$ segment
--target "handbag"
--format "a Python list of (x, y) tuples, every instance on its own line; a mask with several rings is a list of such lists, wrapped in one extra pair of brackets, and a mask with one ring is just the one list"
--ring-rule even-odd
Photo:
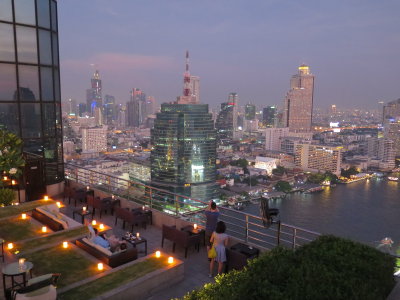
[(216, 250), (214, 246), (212, 246), (208, 252), (208, 258), (216, 258), (217, 255)]

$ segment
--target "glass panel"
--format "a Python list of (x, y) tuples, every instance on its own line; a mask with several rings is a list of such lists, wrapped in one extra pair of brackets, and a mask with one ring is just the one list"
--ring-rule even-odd
[(38, 26), (44, 27), (46, 28), (50, 28), (50, 7), (49, 0), (37, 0), (37, 6), (38, 22)]
[(25, 139), (24, 142), (24, 149), (22, 150), (32, 153), (42, 155), (43, 153), (42, 140), (40, 139)]
[(61, 101), (60, 87), (59, 78), (59, 71), (58, 69), (54, 69), (54, 80), (55, 96), (55, 100), (57, 101)]
[(40, 64), (52, 65), (51, 44), (51, 35), (50, 31), (43, 30), (39, 30), (39, 48)]
[(4, 100), (8, 101), (15, 100), (17, 99), (16, 92), (17, 88), (16, 79), (16, 69), (15, 65), (11, 64), (0, 64), (0, 100)]
[(13, 25), (7, 25), (9, 24), (0, 23), (0, 60), (5, 61), (15, 61), (14, 39)]
[(19, 65), (19, 83), (20, 101), (35, 101), (40, 99), (39, 92), (38, 68), (39, 67), (33, 66)]
[(42, 67), (40, 72), (41, 74), (41, 93), (42, 101), (54, 101), (53, 87), (53, 83), (52, 68)]
[(22, 136), (24, 137), (33, 138), (37, 138), (42, 136), (41, 131), (41, 117), (40, 104), (29, 103), (21, 104), (21, 114)]
[(19, 62), (37, 63), (37, 50), (36, 33), (36, 29), (20, 26), (16, 26), (17, 38), (17, 48), (18, 58)]
[(18, 110), (17, 104), (15, 103), (0, 103), (0, 128), (8, 130), (19, 135)]
[(58, 41), (57, 34), (54, 34), (53, 32), (53, 53), (54, 65), (58, 66), (58, 58), (59, 60), (58, 53)]
[(16, 22), (19, 23), (27, 24), (32, 25), (36, 25), (35, 14), (35, 4), (34, 0), (14, 0), (15, 14)]
[(44, 154), (46, 162), (55, 162), (57, 161), (56, 148), (57, 148), (56, 139), (54, 138), (49, 138), (51, 139), (46, 139), (44, 142)]
[(55, 135), (55, 111), (54, 104), (50, 103), (48, 103), (43, 105), (44, 109), (43, 122), (44, 127), (43, 129), (43, 133), (45, 137), (54, 137)]
[(13, 20), (12, 13), (12, 9), (11, 0), (0, 0), (0, 20), (8, 21), (12, 22)]
[(55, 110), (56, 108), (55, 114), (56, 112), (56, 118), (55, 122), (56, 130), (56, 136), (60, 138), (62, 138), (62, 128), (61, 111), (61, 105), (58, 103), (56, 103)]
[(51, 1), (51, 10), (52, 26), (52, 30), (57, 31), (57, 5), (55, 1)]

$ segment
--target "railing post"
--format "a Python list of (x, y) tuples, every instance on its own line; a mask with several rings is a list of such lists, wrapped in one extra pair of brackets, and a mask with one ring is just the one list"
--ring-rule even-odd
[(246, 226), (245, 227), (245, 237), (246, 243), (248, 243), (249, 229), (249, 215), (246, 214), (245, 217)]
[(175, 200), (175, 214), (177, 218), (179, 215), (179, 196), (177, 195), (174, 196)]
[(296, 241), (297, 229), (295, 228), (293, 228), (293, 233), (292, 244), (293, 242), (292, 247), (292, 249), (295, 250), (296, 246)]
[(277, 239), (277, 246), (280, 246), (280, 242), (281, 226), (281, 222), (280, 220), (276, 223), (278, 224)]

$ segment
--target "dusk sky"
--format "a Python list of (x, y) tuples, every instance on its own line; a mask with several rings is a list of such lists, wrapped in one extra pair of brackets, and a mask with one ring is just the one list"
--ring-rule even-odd
[(90, 64), (96, 64), (103, 82), (103, 94), (115, 95), (118, 103), (126, 103), (129, 99), (129, 90), (136, 87), (155, 97), (158, 103), (175, 100), (182, 92), (182, 80), (184, 69), (184, 55), (187, 48), (190, 52), (190, 73), (201, 77), (201, 102), (210, 104), (214, 108), (227, 99), (228, 92), (238, 92), (241, 104), (249, 102), (262, 106), (274, 104), (282, 106), (284, 97), (289, 87), (290, 76), (296, 73), (298, 65), (306, 62), (316, 77), (315, 84), (314, 107), (324, 107), (335, 103), (339, 108), (378, 108), (378, 101), (389, 101), (400, 98), (400, 0), (382, 1), (365, 0), (329, 1), (239, 0), (219, 1), (213, 0), (189, 1), (160, 0), (156, 1), (108, 0), (58, 0), (60, 50), (63, 99), (72, 98), (84, 103), (94, 69)]

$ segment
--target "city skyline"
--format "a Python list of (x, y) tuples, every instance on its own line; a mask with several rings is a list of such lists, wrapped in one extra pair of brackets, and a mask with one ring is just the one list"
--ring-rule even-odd
[[(399, 63), (395, 56), (400, 46), (400, 40), (395, 36), (399, 21), (395, 13), (400, 4), (388, 1), (385, 5), (369, 1), (357, 6), (355, 2), (347, 3), (327, 3), (315, 7), (311, 2), (301, 5), (289, 2), (253, 2), (251, 8), (242, 1), (227, 5), (225, 1), (213, 3), (207, 1), (186, 6), (178, 1), (136, 4), (120, 0), (113, 6), (102, 0), (95, 5), (79, 2), (80, 9), (76, 11), (77, 1), (60, 2), (59, 18), (61, 37), (60, 41), (61, 53), (63, 99), (74, 98), (83, 103), (88, 80), (95, 69), (99, 69), (102, 75), (104, 92), (115, 96), (117, 103), (126, 103), (129, 98), (129, 90), (133, 87), (139, 87), (157, 99), (158, 103), (175, 100), (181, 93), (180, 80), (184, 63), (182, 57), (187, 48), (191, 53), (191, 72), (201, 78), (202, 102), (217, 108), (229, 92), (237, 92), (244, 103), (250, 102), (260, 106), (281, 104), (288, 87), (287, 79), (300, 64), (305, 63), (309, 65), (318, 79), (315, 84), (315, 107), (326, 107), (335, 103), (338, 108), (359, 107), (374, 109), (379, 107), (378, 101), (388, 102), (398, 98), (400, 92), (397, 86)], [(131, 11), (141, 11), (132, 18)], [(176, 13), (185, 17), (176, 19)], [(287, 19), (287, 15), (300, 16)]]

